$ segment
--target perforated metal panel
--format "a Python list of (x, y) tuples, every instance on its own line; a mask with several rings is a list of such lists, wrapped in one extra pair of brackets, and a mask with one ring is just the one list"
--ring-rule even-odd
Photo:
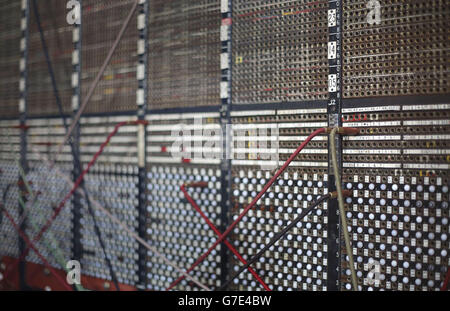
[[(449, 263), (448, 249), (449, 213), (448, 205), (449, 167), (446, 151), (448, 144), (448, 104), (440, 105), (414, 105), (356, 108), (345, 108), (344, 125), (361, 128), (362, 136), (344, 138), (344, 172), (343, 183), (345, 188), (353, 191), (353, 198), (347, 198), (347, 216), (351, 221), (350, 225), (353, 247), (353, 252), (357, 265), (357, 271), (361, 285), (364, 290), (436, 290), (440, 288)], [(341, 281), (342, 289), (350, 289), (349, 269), (344, 263)]]
[[(122, 26), (123, 22), (128, 15), (134, 1), (130, 0), (119, 1), (109, 0), (98, 1), (94, 0), (82, 0), (82, 7), (82, 61), (82, 75), (81, 79), (82, 93), (82, 99), (86, 96), (90, 86), (98, 73)], [(136, 94), (137, 86), (136, 71), (138, 59), (137, 50), (138, 31), (135, 22), (131, 22), (127, 29), (108, 66), (85, 111), (89, 113), (100, 113), (136, 110)], [(135, 13), (131, 21), (137, 21), (137, 13)]]
[[(372, 5), (367, 1), (358, 1), (344, 0), (343, 5), (343, 47), (344, 65), (343, 70), (344, 98), (359, 98), (363, 97), (438, 94), (445, 94), (449, 92), (448, 65), (449, 61), (448, 50), (448, 22), (450, 10), (446, 1), (397, 1), (391, 0), (373, 1)], [(380, 12), (378, 22), (376, 13)]]
[(233, 64), (233, 104), (250, 104), (288, 102), (308, 100), (326, 99), (328, 95), (327, 88), (327, 16), (328, 2), (312, 1), (308, 0), (288, 1), (233, 1), (233, 46), (232, 50)]
[[(138, 168), (136, 164), (136, 126), (125, 126), (120, 128), (118, 133), (114, 136), (109, 144), (85, 177), (85, 188), (91, 198), (95, 200), (136, 233), (138, 214)], [(91, 203), (108, 256), (118, 280), (121, 283), (135, 285), (137, 280), (138, 243), (126, 232), (117, 228), (117, 225)], [(100, 278), (111, 280), (111, 276), (97, 235), (94, 228), (94, 222), (86, 204), (86, 200), (82, 198), (81, 221), (81, 237), (82, 253), (81, 264), (84, 273)], [(117, 123), (131, 118), (130, 117), (115, 117), (81, 118), (81, 145), (80, 149), (83, 168), (91, 161), (94, 155)]]
[[(26, 192), (27, 204), (25, 208), (25, 214), (27, 218), (27, 226), (26, 233), (31, 239), (35, 238), (41, 229), (53, 215), (55, 210), (72, 187), (65, 178), (72, 179), (72, 158), (69, 145), (65, 146), (61, 155), (56, 158), (57, 168), (50, 168), (45, 159), (53, 161), (59, 143), (61, 143), (65, 132), (62, 123), (62, 119), (57, 119), (38, 119), (28, 120), (29, 129), (27, 131), (28, 135), (28, 154), (27, 154), (29, 169), (27, 177), (32, 193)], [(72, 238), (73, 226), (72, 203), (68, 200), (55, 220), (36, 244), (39, 251), (52, 265), (59, 268), (72, 258)], [(26, 260), (31, 262), (43, 264), (34, 251), (30, 251)], [(58, 258), (52, 253), (52, 249), (58, 249)]]
[[(112, 165), (99, 164), (92, 171), (86, 179), (86, 188), (91, 198), (96, 200), (116, 217), (130, 228), (136, 230), (138, 214), (137, 209), (137, 167), (122, 164)], [(137, 276), (138, 244), (130, 235), (123, 230), (118, 230), (115, 224), (100, 211), (93, 207), (98, 226), (114, 271), (120, 283), (135, 284), (138, 280)], [(81, 222), (82, 226), (82, 238), (83, 256), (81, 261), (83, 270), (86, 274), (105, 279), (111, 280), (111, 276), (97, 236), (95, 233), (93, 221), (88, 211), (85, 200), (82, 200), (83, 205)]]
[[(190, 189), (189, 192), (195, 201), (216, 227), (220, 227), (220, 184), (219, 180), (220, 174), (218, 167), (204, 167), (196, 165), (152, 165), (149, 169), (147, 176), (148, 177), (147, 236), (148, 242), (178, 266), (185, 270), (189, 268), (199, 256), (203, 254), (215, 240), (216, 236), (201, 217), (184, 197), (179, 187), (185, 182), (198, 181), (207, 181), (210, 187), (202, 189)], [(149, 251), (148, 254), (147, 269), (148, 287), (155, 290), (164, 290), (181, 275)], [(220, 286), (220, 245), (190, 274), (204, 284), (213, 287)], [(199, 290), (197, 286), (188, 280), (184, 280), (175, 289), (180, 290)]]
[[(35, 1), (38, 6), (38, 10), (41, 24), (54, 74), (57, 87), (64, 113), (70, 113), (71, 109), (71, 99), (72, 91), (71, 87), (72, 67), (72, 54), (73, 50), (72, 37), (72, 31), (73, 27), (67, 23), (66, 18), (67, 11), (65, 1), (51, 0), (49, 1)], [(27, 107), (29, 115), (39, 116), (58, 115), (59, 113), (45, 56), (37, 24), (37, 20), (33, 8), (33, 1), (30, 1), (29, 26), (28, 69), (28, 103)]]
[[(186, 200), (179, 187), (185, 183), (200, 181), (207, 182), (208, 188), (187, 188), (189, 193), (202, 210), (216, 227), (220, 228), (222, 222), (220, 218), (221, 212), (221, 190), (219, 160), (216, 156), (221, 153), (214, 149), (219, 145), (220, 137), (218, 119), (218, 113), (204, 113), (202, 114), (186, 114), (152, 115), (147, 116), (150, 123), (147, 129), (148, 136), (147, 159), (148, 163), (147, 176), (147, 238), (149, 243), (182, 269), (188, 269), (199, 256), (203, 254), (216, 239), (216, 235), (208, 226), (191, 204)], [(158, 257), (148, 251), (147, 273), (149, 289), (164, 290), (181, 275), (172, 268), (168, 266)], [(220, 286), (221, 263), (220, 244), (191, 274), (204, 284), (213, 288)], [(184, 280), (175, 289), (180, 290), (198, 290), (197, 286), (190, 281)], [(214, 141), (218, 144), (207, 146), (206, 144)]]
[[(232, 121), (234, 134), (232, 170), (232, 213), (233, 221), (261, 190), (273, 175), (274, 170), (280, 167), (295, 149), (300, 145), (301, 141), (318, 127), (326, 126), (326, 109), (292, 109), (294, 110), (261, 111), (256, 115), (250, 111), (234, 113)], [(280, 231), (299, 215), (310, 203), (328, 191), (327, 156), (327, 136), (319, 136), (295, 159), (290, 166), (244, 218), (234, 230), (230, 238), (236, 248), (247, 260), (252, 257), (269, 242), (274, 235)], [(273, 290), (326, 290), (327, 268), (327, 203), (324, 203), (288, 233), (286, 237), (275, 244), (253, 266)], [(243, 272), (234, 282), (232, 288), (236, 290), (258, 290), (263, 289), (248, 272)], [(264, 169), (264, 164), (271, 159), (261, 160), (266, 147), (279, 155), (279, 159), (272, 160), (275, 164)], [(242, 264), (233, 257), (230, 272), (232, 275)], [(245, 137), (244, 151), (237, 148), (238, 143)], [(262, 148), (261, 143), (265, 140), (271, 140), (266, 145)], [(238, 150), (242, 158), (238, 161)], [(269, 128), (270, 132), (260, 131)], [(246, 132), (238, 134), (242, 129)]]
[(19, 83), (20, 73), (19, 69), (20, 49), (20, 40), (21, 36), (20, 25), (21, 12), (20, 1), (2, 0), (0, 3), (0, 39), (2, 43), (0, 46), (0, 116), (5, 117), (17, 117), (19, 114), (18, 103), (20, 94), (19, 91)]
[[(18, 184), (19, 173), (18, 168), (14, 160), (19, 156), (19, 140), (20, 130), (18, 129), (10, 128), (19, 125), (17, 120), (8, 121), (2, 120), (0, 127), (0, 195), (5, 199), (4, 203), (5, 207), (12, 216), (15, 222), (18, 223), (19, 219), (18, 197), (19, 193)], [(0, 245), (0, 254), (10, 256), (17, 257), (19, 252), (18, 245), (18, 236), (14, 228), (8, 219), (2, 215), (0, 224), (0, 235), (2, 242)]]
[(149, 109), (202, 106), (218, 106), (220, 102), (219, 92), (220, 74), (220, 0), (182, 1), (165, 1), (157, 0), (150, 2), (149, 39)]
[[(327, 58), (327, 43), (338, 35), (328, 34), (329, 1), (233, 1), (232, 20), (222, 19), (222, 26), (232, 25), (232, 54), (225, 53), (226, 27), (221, 27), (220, 1), (149, 1), (149, 41), (140, 37), (136, 26), (143, 26), (137, 11), (86, 110), (91, 115), (80, 118), (81, 165), (85, 168), (117, 123), (135, 119), (136, 101), (148, 100), (150, 113), (139, 116), (147, 121), (145, 144), (140, 145), (138, 126), (129, 124), (120, 128), (84, 179), (89, 195), (184, 271), (216, 241), (217, 236), (184, 197), (179, 187), (188, 182), (203, 181), (208, 187), (187, 187), (194, 200), (220, 231), (233, 221), (261, 190), (274, 173), (313, 130), (329, 125), (327, 75), (341, 58)], [(342, 186), (354, 193), (345, 204), (360, 290), (438, 290), (449, 265), (449, 130), (450, 105), (446, 97), (448, 94), (448, 9), (444, 1), (343, 1), (342, 90), (336, 90), (334, 101), (342, 100), (343, 125), (362, 129), (359, 136), (343, 137)], [(334, 242), (332, 228), (340, 228), (329, 213), (334, 203), (323, 203), (251, 266), (273, 290), (351, 290), (350, 271), (342, 236)], [(332, 189), (327, 135), (315, 137), (227, 238), (248, 261), (312, 202)], [(72, 78), (72, 28), (65, 19), (67, 11), (62, 1), (37, 1), (65, 112), (70, 113), (71, 92), (81, 82), (83, 98), (104, 60), (134, 1), (83, 0), (81, 45), (81, 81)], [(20, 123), (6, 119), (18, 115), (19, 88), (20, 1), (0, 2), (0, 195), (11, 185), (6, 196), (6, 207), (18, 223), (18, 168), (14, 160), (20, 157)], [(70, 188), (61, 176), (46, 166), (32, 150), (53, 158), (65, 133), (60, 117), (27, 120), (29, 178), (37, 201), (28, 194), (29, 219), (41, 227)], [(162, 291), (181, 275), (159, 257), (142, 247), (95, 207), (93, 208), (107, 252), (119, 282)], [(85, 200), (81, 199), (79, 214), (69, 201), (37, 247), (53, 266), (62, 268), (45, 243), (59, 248), (64, 259), (72, 259), (77, 216), (79, 215), (82, 273), (110, 281), (110, 272)], [(58, 113), (32, 9), (30, 7), (29, 110), (32, 115), (56, 115)], [(190, 275), (215, 290), (243, 264), (219, 246)], [(0, 225), (0, 255), (19, 256), (17, 234), (4, 216)], [(230, 107), (232, 141), (228, 147), (231, 162), (231, 191), (221, 182), (226, 181), (228, 160), (221, 158)], [(261, 290), (261, 286), (247, 270), (234, 280), (228, 290)], [(72, 178), (73, 161), (68, 143), (55, 161), (64, 174)], [(221, 80), (232, 79), (231, 103), (226, 98)], [(184, 279), (175, 290), (200, 290), (195, 284)], [(148, 57), (148, 81), (137, 61)], [(335, 252), (327, 248), (338, 244), (337, 278), (334, 275)], [(372, 20), (378, 2), (381, 4), (380, 22)], [(136, 98), (136, 91), (149, 86), (145, 98)], [(27, 222), (27, 233), (33, 238), (37, 231)], [(42, 263), (31, 251), (26, 260)], [(138, 161), (138, 152), (145, 152), (145, 165)], [(231, 76), (226, 76), (229, 56), (232, 64)]]

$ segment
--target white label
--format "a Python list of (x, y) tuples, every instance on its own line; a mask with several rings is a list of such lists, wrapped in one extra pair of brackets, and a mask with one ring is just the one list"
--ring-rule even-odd
[(331, 41), (333, 42), (328, 42), (328, 59), (336, 59), (337, 55), (337, 42), (335, 41)]
[(72, 37), (73, 43), (75, 43), (79, 41), (79, 28), (74, 28), (72, 35)]
[(142, 89), (138, 89), (136, 94), (137, 96), (137, 105), (141, 106), (142, 105), (144, 104), (144, 90)]
[(23, 113), (24, 111), (25, 113), (25, 103), (24, 99), (20, 99), (19, 102), (19, 112)]
[(137, 80), (143, 80), (145, 76), (145, 65), (143, 64), (139, 64), (137, 68)]
[(220, 98), (223, 99), (228, 98), (228, 82), (224, 81), (223, 80), (220, 84)]
[(227, 13), (228, 11), (229, 5), (229, 1), (227, 0), (221, 0), (221, 13)]
[(25, 89), (25, 79), (23, 78), (21, 78), (19, 82), (19, 88), (22, 93)]
[(328, 77), (328, 91), (331, 92), (336, 92), (337, 90), (337, 75), (335, 74), (330, 74)]
[(77, 65), (79, 62), (79, 54), (78, 50), (74, 50), (72, 54), (72, 63), (73, 65)]
[(337, 20), (336, 15), (337, 17), (336, 10), (337, 9), (332, 9), (328, 10), (328, 27), (333, 27), (337, 25)]
[(222, 70), (230, 68), (229, 67), (229, 54), (227, 53), (222, 53), (220, 58), (221, 62), (221, 68)]
[(137, 25), (138, 30), (141, 30), (145, 28), (145, 14), (141, 14), (138, 16), (138, 20)]
[(141, 55), (145, 53), (145, 40), (139, 39), (138, 41), (137, 48), (138, 54)]
[(79, 106), (78, 96), (77, 95), (73, 95), (75, 96), (72, 96), (72, 110), (74, 111), (78, 110)]
[(221, 41), (225, 41), (229, 40), (228, 33), (229, 35), (229, 26), (227, 25), (221, 25), (220, 32), (220, 39)]
[(72, 76), (72, 87), (77, 87), (78, 85), (78, 73), (73, 73)]
[(26, 18), (22, 18), (21, 21), (21, 29), (22, 31), (26, 29), (27, 23), (27, 22)]

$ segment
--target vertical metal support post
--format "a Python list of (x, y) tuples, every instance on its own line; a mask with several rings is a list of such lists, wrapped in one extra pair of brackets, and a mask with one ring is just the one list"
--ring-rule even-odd
[[(137, 47), (138, 60), (137, 71), (138, 88), (136, 96), (137, 106), (137, 116), (139, 120), (145, 120), (145, 116), (147, 109), (148, 83), (148, 29), (149, 7), (149, 0), (140, 0), (138, 9), (137, 24), (139, 35)], [(138, 202), (138, 234), (142, 239), (146, 240), (146, 207), (147, 203), (146, 194), (146, 145), (147, 137), (145, 125), (140, 124), (138, 130), (138, 191), (139, 195)], [(147, 286), (146, 266), (147, 258), (147, 252), (146, 248), (139, 244), (138, 255), (138, 282), (137, 287), (144, 290)]]
[[(21, 132), (20, 137), (20, 164), (26, 176), (29, 170), (27, 160), (27, 127), (26, 123), (27, 119), (28, 93), (28, 59), (29, 37), (29, 9), (30, 5), (29, 0), (22, 0), (21, 5), (22, 12), (21, 25), (22, 37), (20, 43), (21, 58), (20, 61), (20, 75), (19, 86), (20, 90), (19, 109), (19, 119)], [(21, 290), (25, 290), (27, 288), (26, 281), (26, 258), (25, 258), (19, 262), (19, 286)], [(24, 194), (26, 190), (24, 181), (22, 177), (19, 177), (19, 195), (26, 205), (26, 197)], [(19, 236), (19, 253), (22, 254), (25, 250), (26, 246), (24, 240)], [(21, 230), (25, 233), (26, 227), (26, 217), (20, 225)], [(19, 217), (24, 217), (24, 210), (18, 202), (19, 210)]]
[[(342, 120), (341, 112), (342, 100), (342, 24), (342, 0), (329, 0), (328, 21), (329, 36), (328, 43), (328, 61), (329, 65), (328, 86), (329, 97), (327, 113), (328, 113), (328, 126), (333, 127), (342, 126)], [(327, 226), (328, 236), (327, 247), (328, 245), (327, 289), (331, 291), (339, 290), (340, 266), (340, 224), (338, 212), (338, 205), (336, 200), (332, 200), (328, 202), (328, 222)], [(328, 175), (329, 173), (329, 192), (336, 191), (335, 182), (335, 178), (332, 167), (331, 156), (329, 156)], [(341, 166), (342, 160), (342, 143), (340, 138), (337, 138), (336, 146), (338, 154), (337, 156), (339, 165)]]
[[(74, 45), (74, 50), (72, 56), (72, 63), (73, 67), (72, 78), (72, 87), (73, 91), (72, 100), (72, 106), (73, 116), (77, 115), (81, 102), (81, 82), (82, 60), (82, 0), (79, 0), (80, 5), (79, 10), (79, 24), (75, 23), (73, 30), (73, 36), (72, 40)], [(82, 257), (81, 230), (81, 212), (82, 208), (81, 201), (81, 195), (77, 192), (75, 192), (72, 199), (73, 207), (73, 259), (80, 261)], [(82, 171), (80, 148), (80, 134), (81, 136), (80, 121), (73, 130), (72, 138), (68, 138), (72, 140), (74, 161), (73, 172), (73, 181), (77, 180)]]
[[(221, 47), (220, 63), (221, 69), (220, 96), (221, 100), (220, 113), (220, 122), (222, 133), (222, 150), (223, 150), (221, 162), (221, 192), (222, 196), (221, 201), (221, 222), (219, 228), (221, 232), (225, 231), (229, 224), (231, 215), (230, 211), (231, 201), (230, 197), (231, 193), (231, 147), (232, 135), (230, 126), (231, 122), (230, 112), (232, 105), (232, 94), (231, 90), (232, 74), (232, 0), (221, 0), (221, 13), (222, 17), (220, 33)], [(221, 264), (221, 271), (220, 280), (223, 285), (229, 275), (228, 259), (229, 253), (227, 248), (222, 241), (220, 250)]]

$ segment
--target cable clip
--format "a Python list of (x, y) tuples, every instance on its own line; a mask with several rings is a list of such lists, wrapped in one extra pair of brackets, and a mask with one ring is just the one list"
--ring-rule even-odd
[[(337, 133), (343, 135), (357, 135), (360, 133), (360, 129), (359, 128), (343, 127), (337, 127)], [(329, 127), (324, 131), (328, 134), (329, 134), (336, 128), (330, 127)]]
[[(352, 197), (352, 191), (348, 190), (342, 190), (343, 197)], [(337, 198), (337, 191), (335, 191), (330, 193), (330, 198), (332, 199)]]

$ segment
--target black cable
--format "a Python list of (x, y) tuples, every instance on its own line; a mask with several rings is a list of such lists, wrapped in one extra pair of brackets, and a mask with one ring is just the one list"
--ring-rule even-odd
[(288, 225), (281, 231), (275, 235), (271, 241), (253, 257), (247, 261), (247, 264), (241, 267), (236, 274), (224, 283), (218, 290), (225, 290), (233, 280), (254, 263), (272, 246), (286, 234), (291, 229), (314, 209), (323, 202), (331, 197), (331, 194), (326, 194), (318, 199), (307, 208), (293, 221)]
[[(64, 127), (66, 132), (68, 132), (68, 127), (66, 119), (63, 110), (61, 102), (51, 61), (48, 53), (48, 49), (41, 24), (40, 17), (37, 5), (36, 0), (33, 0), (33, 9), (36, 20), (37, 25), (40, 35), (41, 42), (47, 65), (52, 84), (54, 94), (60, 116), (62, 119)], [(84, 193), (88, 210), (93, 219), (94, 224), (94, 228), (104, 254), (107, 265), (110, 272), (111, 278), (115, 286), (117, 291), (120, 291), (117, 278), (113, 269), (112, 265), (105, 248), (105, 245), (101, 236), (101, 233), (91, 206), (88, 193), (83, 184), (79, 186)], [(75, 151), (73, 141), (69, 140), (70, 145), (72, 154), (76, 167), (80, 169), (80, 162)]]

